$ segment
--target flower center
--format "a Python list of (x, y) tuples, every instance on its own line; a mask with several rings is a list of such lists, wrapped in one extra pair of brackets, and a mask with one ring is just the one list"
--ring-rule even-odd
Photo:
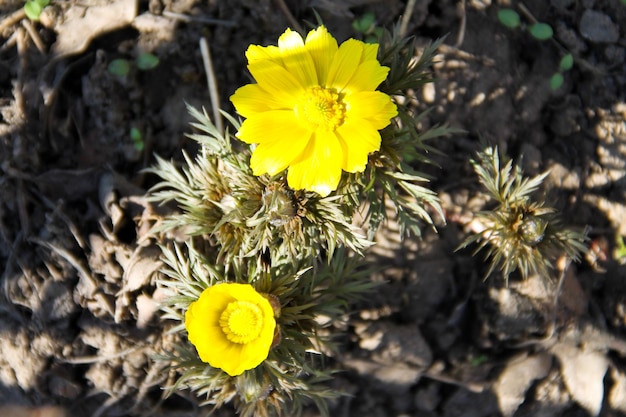
[(317, 85), (306, 90), (296, 106), (295, 111), (297, 118), (310, 125), (313, 130), (319, 128), (332, 131), (341, 125), (344, 121), (346, 109), (345, 103), (341, 99), (340, 94), (334, 89), (328, 89)]
[(255, 340), (259, 335), (261, 331), (263, 323), (263, 314), (261, 308), (255, 304), (248, 301), (235, 301), (228, 304), (227, 308), (222, 312), (219, 322), (222, 329), (228, 340), (234, 343), (245, 344)]

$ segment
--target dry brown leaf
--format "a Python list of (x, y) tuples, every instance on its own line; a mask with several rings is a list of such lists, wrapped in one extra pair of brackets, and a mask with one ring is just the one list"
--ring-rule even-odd
[(612, 367), (611, 371), (611, 375), (613, 382), (613, 384), (608, 395), (608, 402), (611, 407), (612, 408), (623, 413), (626, 413), (626, 374), (623, 373)]
[(65, 410), (59, 407), (50, 406), (42, 407), (35, 407), (13, 406), (4, 406), (0, 408), (0, 416), (7, 417), (64, 417), (68, 415)]
[(145, 328), (158, 310), (160, 305), (152, 299), (149, 295), (141, 294), (136, 298), (137, 318), (137, 328), (141, 329)]
[(604, 353), (593, 350), (584, 350), (575, 345), (566, 342), (562, 342), (555, 345), (551, 350), (558, 358), (561, 364), (561, 373), (564, 383), (573, 399), (584, 408), (593, 416), (598, 415), (602, 407), (604, 395), (604, 378), (608, 368), (608, 361)]
[(512, 416), (523, 402), (527, 391), (535, 380), (544, 378), (550, 370), (552, 365), (552, 356), (547, 353), (541, 353), (536, 355), (526, 357), (520, 360), (511, 360), (499, 376), (493, 387), (493, 390), (497, 398), (500, 410), (504, 416)]
[(160, 260), (161, 250), (155, 246), (149, 246), (145, 247), (139, 246), (134, 251), (127, 266), (124, 271), (124, 291), (135, 291), (150, 283), (151, 278), (154, 273), (161, 268), (162, 264)]
[(64, 18), (56, 28), (57, 39), (52, 48), (52, 53), (58, 57), (78, 54), (86, 50), (90, 43), (96, 38), (101, 35), (130, 25), (137, 14), (137, 0), (116, 0), (105, 5), (81, 7), (80, 5), (74, 5), (66, 10)]

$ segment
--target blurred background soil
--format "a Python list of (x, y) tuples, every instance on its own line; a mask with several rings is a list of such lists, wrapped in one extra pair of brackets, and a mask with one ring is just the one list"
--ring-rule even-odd
[[(442, 200), (446, 218), (437, 220), (437, 231), (425, 229), (422, 238), (401, 239), (394, 223), (383, 228), (367, 259), (387, 266), (371, 279), (386, 282), (372, 297), (355, 306), (338, 329), (345, 333), (328, 365), (341, 371), (329, 385), (349, 394), (330, 404), (331, 416), (626, 416), (626, 252), (620, 242), (626, 231), (626, 5), (621, 0), (344, 0), (277, 1), (273, 0), (53, 0), (36, 23), (24, 18), (21, 0), (2, 0), (0, 8), (0, 404), (1, 416), (205, 416), (193, 395), (183, 390), (162, 401), (162, 388), (176, 377), (151, 356), (172, 346), (175, 338), (165, 332), (171, 326), (158, 319), (159, 292), (153, 283), (160, 264), (158, 251), (146, 233), (160, 209), (149, 204), (143, 195), (155, 180), (141, 171), (155, 162), (154, 155), (180, 160), (182, 149), (195, 152), (185, 103), (211, 110), (205, 70), (198, 42), (204, 37), (210, 47), (222, 108), (234, 111), (228, 99), (237, 87), (249, 82), (244, 53), (249, 44), (273, 44), (286, 27), (316, 21), (314, 9), (339, 41), (358, 36), (351, 23), (372, 12), (379, 26), (390, 27), (404, 18), (406, 34), (415, 37), (420, 48), (447, 34), (433, 70), (436, 82), (413, 94), (415, 110), (433, 109), (424, 120), (424, 128), (445, 122), (466, 132), (431, 143), (441, 153), (431, 155), (438, 166), (422, 166)], [(498, 275), (483, 281), (486, 265), (481, 255), (455, 249), (471, 231), (473, 215), (488, 202), (468, 162), (486, 144), (492, 144), (522, 164), (527, 176), (550, 170), (541, 195), (558, 208), (569, 226), (588, 230), (590, 252), (580, 264), (558, 261), (553, 277), (511, 278), (508, 287)], [(506, 6), (525, 11), (522, 22), (542, 21), (554, 28), (554, 41), (538, 41), (522, 29), (509, 29), (498, 23), (497, 12)], [(567, 51), (576, 59), (559, 89), (551, 90), (549, 82)], [(144, 51), (156, 55), (161, 62), (153, 70), (140, 71), (134, 62)], [(117, 57), (130, 61), (130, 72), (121, 78), (106, 69)], [(214, 415), (233, 415), (227, 407)], [(140, 131), (140, 146), (130, 133)], [(318, 416), (313, 407), (305, 415)]]

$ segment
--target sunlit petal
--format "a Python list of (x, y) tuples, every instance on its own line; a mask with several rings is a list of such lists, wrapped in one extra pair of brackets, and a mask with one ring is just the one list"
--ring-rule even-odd
[(325, 86), (327, 81), (328, 73), (330, 67), (333, 59), (338, 49), (338, 44), (335, 38), (333, 38), (324, 26), (320, 26), (320, 27), (312, 31), (307, 35), (305, 45), (312, 58), (317, 71), (318, 81), (321, 86)]
[(371, 60), (376, 60), (379, 47), (379, 45), (377, 44), (371, 44), (367, 43), (363, 45), (363, 51), (361, 59), (361, 63)]
[(280, 49), (276, 46), (266, 46), (250, 45), (247, 50), (245, 54), (249, 64), (252, 64), (261, 61), (269, 61), (280, 62)]
[(277, 47), (250, 47), (247, 52), (250, 72), (258, 84), (243, 87), (237, 90), (231, 99), (239, 113), (246, 118), (236, 136), (246, 143), (257, 144), (250, 159), (250, 165), (255, 175), (269, 174), (276, 175), (287, 169), (287, 182), (291, 188), (312, 191), (325, 197), (338, 188), (343, 171), (358, 172), (365, 170), (368, 160), (368, 155), (380, 149), (381, 138), (379, 130), (385, 128), (397, 114), (396, 106), (388, 95), (376, 90), (390, 71), (376, 60), (378, 46), (351, 39), (339, 45), (323, 25), (309, 32), (305, 40), (297, 33), (289, 29), (279, 38)]
[(323, 196), (327, 196), (331, 192), (337, 188), (341, 175), (344, 157), (342, 148), (334, 132), (322, 131), (317, 131), (307, 147), (303, 152), (300, 160), (290, 165), (288, 172), (288, 182), (291, 187), (295, 189), (305, 189), (314, 191)]
[(299, 79), (294, 76), (284, 67), (274, 62), (256, 62), (258, 63), (248, 65), (248, 69), (259, 85), (263, 90), (267, 91), (268, 95), (276, 101), (284, 104), (284, 106), (292, 108), (296, 102), (297, 98), (302, 92), (304, 88)]
[(305, 46), (301, 36), (296, 32), (289, 29), (279, 38), (278, 43), (283, 64), (287, 71), (295, 77), (304, 88), (318, 84), (318, 79), (316, 69), (313, 59)]
[(250, 117), (257, 113), (264, 112), (270, 110), (285, 109), (284, 103), (277, 100), (265, 90), (261, 88), (258, 84), (248, 84), (237, 89), (230, 99), (239, 114), (244, 117)]
[(307, 131), (295, 118), (294, 112), (290, 110), (274, 110), (255, 114), (244, 121), (235, 136), (245, 142), (251, 144), (270, 142), (281, 140), (289, 142), (303, 136), (306, 136)]
[(375, 130), (381, 129), (389, 125), (391, 119), (397, 115), (397, 108), (388, 95), (377, 91), (363, 91), (347, 96), (345, 100), (347, 105), (347, 120), (367, 120)]
[(262, 175), (266, 173), (271, 175), (275, 175), (287, 168), (303, 151), (307, 144), (308, 138), (303, 137), (288, 144), (279, 139), (272, 142), (265, 142), (257, 146), (251, 157), (250, 164), (253, 171), (254, 175)]
[[(229, 283), (224, 282), (205, 289), (197, 300), (191, 303), (185, 315), (185, 324), (190, 342), (195, 346), (201, 360), (216, 368), (220, 368), (233, 377), (257, 366), (267, 358), (272, 344), (276, 323), (270, 302), (249, 284)], [(254, 315), (245, 315), (254, 310)]]
[(376, 60), (368, 60), (358, 66), (353, 76), (345, 86), (343, 90), (344, 92), (348, 92), (371, 91), (377, 88), (381, 82), (385, 80), (389, 71), (389, 68), (381, 66)]
[(340, 140), (341, 145), (344, 150), (344, 157), (342, 169), (348, 172), (363, 172), (368, 162), (368, 155), (373, 152), (379, 150), (381, 141), (380, 133), (366, 120), (357, 120), (347, 122), (338, 129), (337, 134)]
[(326, 84), (326, 87), (333, 88), (341, 91), (352, 78), (360, 62), (363, 50), (364, 43), (353, 39), (350, 39), (341, 44), (330, 66)]
[(252, 155), (250, 163), (254, 174), (259, 175), (267, 173), (274, 175), (287, 168), (290, 163), (299, 156), (306, 146), (312, 133), (296, 121), (294, 113), (290, 111), (270, 111), (257, 114), (245, 120), (237, 133), (237, 137), (247, 143), (259, 143)]

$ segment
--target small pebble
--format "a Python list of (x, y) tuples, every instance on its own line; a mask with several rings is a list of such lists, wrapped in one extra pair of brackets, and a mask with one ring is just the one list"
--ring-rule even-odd
[(608, 15), (594, 10), (586, 10), (583, 15), (579, 23), (579, 31), (584, 38), (592, 42), (599, 43), (613, 43), (618, 41), (619, 37), (619, 28), (611, 19)]

